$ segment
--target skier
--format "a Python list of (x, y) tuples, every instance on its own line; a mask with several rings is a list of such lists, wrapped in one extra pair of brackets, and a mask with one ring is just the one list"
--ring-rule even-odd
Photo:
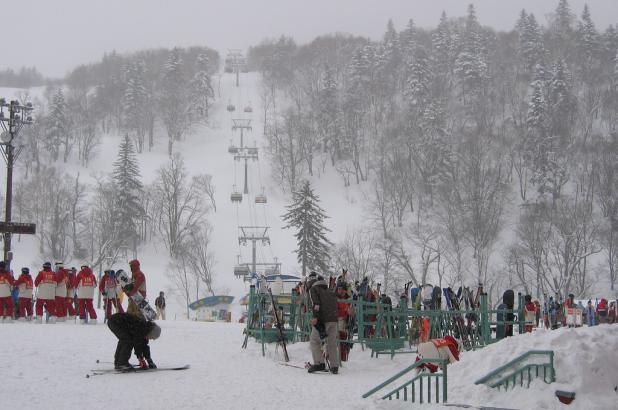
[[(462, 347), (462, 342), (448, 335), (443, 338), (436, 339), (432, 339), (427, 342), (419, 343), (417, 347), (417, 354), (416, 361), (423, 359), (440, 359), (447, 360), (449, 364), (459, 361), (459, 353)], [(421, 372), (424, 368), (434, 374), (439, 368), (438, 364), (426, 363), (417, 367), (417, 372)]]
[[(31, 275), (30, 277), (29, 268), (23, 267), (21, 270), (21, 276), (16, 280), (15, 285), (19, 290), (19, 309), (18, 313), (19, 321), (30, 320), (32, 319), (33, 311), (32, 307), (33, 285), (33, 281)], [(26, 316), (26, 312), (27, 314), (27, 319)]]
[(90, 319), (92, 319), (92, 324), (97, 324), (97, 315), (94, 309), (93, 304), (94, 289), (97, 287), (97, 281), (91, 269), (87, 265), (83, 265), (76, 278), (76, 286), (78, 294), (78, 300), (80, 319), (80, 323), (85, 324), (86, 322), (86, 314), (88, 314)]
[(140, 310), (132, 300), (131, 296), (138, 292), (146, 299), (146, 281), (144, 273), (140, 270), (140, 262), (136, 259), (129, 262), (129, 264), (132, 274), (132, 283), (128, 286), (126, 286), (123, 290), (129, 297), (127, 313), (142, 317), (144, 317)]
[(607, 311), (608, 303), (607, 299), (603, 298), (601, 298), (597, 305), (596, 312), (599, 318), (599, 324), (606, 323), (607, 315)]
[(531, 333), (536, 319), (536, 307), (532, 300), (531, 295), (526, 295), (525, 298), (524, 314), (525, 322), (525, 332)]
[(166, 303), (163, 290), (162, 292), (161, 290), (159, 295), (155, 300), (155, 305), (157, 314), (157, 318), (160, 319), (164, 320), (166, 319), (165, 315), (165, 311)]
[(4, 261), (0, 261), (0, 317), (6, 322), (12, 322), (13, 316), (13, 310), (14, 308), (11, 291), (11, 287), (15, 285), (14, 279), (10, 272), (6, 271), (6, 264)]
[(55, 302), (56, 276), (54, 272), (51, 269), (51, 263), (46, 261), (43, 265), (43, 270), (38, 273), (34, 284), (37, 288), (37, 298), (35, 310), (36, 312), (36, 319), (35, 323), (42, 323), (43, 307), (45, 306), (49, 315), (49, 323), (55, 323), (56, 319)]
[(350, 304), (345, 302), (348, 298), (346, 283), (342, 281), (338, 281), (336, 290), (337, 300), (338, 324), (338, 329), (340, 342), (339, 346), (340, 352), (340, 358), (342, 362), (347, 361), (349, 352), (351, 348), (351, 344), (347, 342), (349, 335), (348, 330), (349, 328), (348, 323), (350, 314), (351, 306)]
[(587, 306), (585, 312), (588, 327), (589, 326), (595, 326), (596, 324), (596, 313), (594, 308), (593, 308), (591, 300), (588, 300)]
[(139, 360), (139, 367), (142, 369), (155, 369), (156, 366), (151, 357), (150, 349), (148, 341), (157, 339), (160, 335), (161, 329), (157, 324), (151, 321), (147, 321), (134, 315), (126, 313), (115, 313), (108, 320), (108, 326), (118, 339), (118, 342), (114, 357), (114, 363), (115, 369), (122, 371), (128, 371), (133, 370), (133, 366), (129, 362), (132, 350), (134, 350)]
[(68, 281), (68, 272), (65, 270), (62, 262), (55, 262), (56, 274), (56, 283), (55, 298), (56, 320), (59, 322), (64, 322), (66, 319), (67, 310), (66, 305), (67, 283)]
[(338, 374), (339, 358), (337, 346), (337, 300), (335, 294), (331, 291), (329, 291), (328, 286), (323, 277), (315, 272), (310, 272), (308, 284), (308, 289), (312, 306), (313, 317), (311, 321), (312, 328), (310, 336), (310, 344), (313, 360), (313, 364), (309, 367), (308, 372), (312, 373), (326, 370), (322, 349), (322, 339), (326, 338), (327, 355), (329, 362), (330, 371), (334, 374)]
[(115, 272), (112, 270), (106, 270), (104, 275), (99, 285), (99, 290), (105, 299), (105, 320), (107, 320), (111, 317), (112, 313), (112, 304), (116, 310), (116, 313), (122, 313), (123, 309), (118, 299), (117, 293), (117, 289), (118, 283), (115, 277)]
[(65, 301), (65, 308), (66, 308), (69, 320), (73, 320), (75, 318), (77, 309), (75, 297), (76, 268), (74, 267), (67, 271), (67, 291)]

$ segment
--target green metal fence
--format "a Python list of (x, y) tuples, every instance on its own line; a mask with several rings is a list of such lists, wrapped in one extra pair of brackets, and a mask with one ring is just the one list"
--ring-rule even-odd
[(477, 384), (483, 384), (492, 388), (505, 389), (505, 391), (518, 385), (522, 387), (528, 388), (533, 379), (542, 377), (543, 381), (549, 384), (555, 382), (554, 356), (554, 352), (547, 350), (531, 350), (517, 357), (504, 365), (499, 367), (474, 383)]
[[(414, 371), (415, 377), (409, 380), (382, 396), (381, 399), (409, 401), (423, 403), (426, 399), (427, 403), (432, 403), (432, 381), (434, 386), (434, 403), (447, 403), (447, 361), (440, 359), (421, 359), (413, 364), (362, 395), (363, 398), (367, 398)], [(434, 364), (440, 366), (442, 372), (432, 373), (424, 373), (416, 374), (419, 367), (428, 363)]]
[[(469, 350), (481, 348), (498, 340), (493, 335), (491, 329), (498, 326), (511, 326), (521, 334), (524, 329), (523, 299), (520, 295), (517, 309), (488, 309), (487, 295), (481, 295), (479, 310), (419, 310), (408, 307), (407, 299), (402, 299), (398, 306), (364, 300), (362, 297), (340, 301), (350, 305), (354, 324), (350, 330), (354, 330), (346, 342), (360, 345), (361, 349), (369, 348), (372, 352), (372, 358), (387, 354), (392, 357), (396, 354), (413, 353), (412, 347), (418, 343), (424, 325), (428, 329), (427, 339), (442, 338), (449, 335), (462, 340), (464, 349)], [(312, 316), (307, 295), (297, 295), (293, 291), (292, 294), (275, 296), (277, 304), (282, 308), (285, 326), (283, 331), (288, 342), (307, 341), (311, 331), (310, 321)], [(274, 318), (268, 294), (258, 293), (251, 285), (249, 301), (246, 334), (262, 343), (263, 352), (265, 343), (275, 342), (279, 339), (278, 330), (273, 326)], [(509, 321), (496, 319), (499, 315), (504, 317), (508, 314), (515, 314), (516, 320)]]

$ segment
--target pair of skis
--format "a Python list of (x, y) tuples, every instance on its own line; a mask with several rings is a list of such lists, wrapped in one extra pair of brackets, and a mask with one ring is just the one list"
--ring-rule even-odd
[[(149, 368), (144, 369), (139, 367), (135, 367), (131, 369), (123, 371), (111, 368), (103, 369), (92, 369), (90, 373), (86, 375), (86, 378), (110, 374), (127, 374), (144, 373), (148, 373), (166, 371), (175, 371), (186, 370), (190, 368), (189, 364), (182, 366), (160, 367), (151, 369)], [(96, 363), (108, 363), (97, 360)]]

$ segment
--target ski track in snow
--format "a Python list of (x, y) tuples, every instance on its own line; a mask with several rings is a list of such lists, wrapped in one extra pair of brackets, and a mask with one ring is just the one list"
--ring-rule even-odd
[[(110, 405), (117, 409), (360, 409), (446, 408), (439, 405), (412, 405), (408, 403), (361, 398), (362, 394), (412, 363), (414, 355), (399, 355), (393, 360), (386, 356), (371, 360), (369, 350), (362, 351), (357, 344), (351, 351), (350, 361), (344, 364), (339, 375), (324, 374), (310, 375), (303, 369), (277, 365), (283, 361), (281, 350), (266, 344), (266, 357), (261, 357), (261, 345), (251, 338), (247, 350), (241, 349), (243, 326), (239, 324), (207, 323), (184, 321), (160, 321), (163, 330), (161, 338), (151, 343), (153, 359), (160, 366), (192, 365), (188, 371), (172, 372), (104, 375), (86, 378), (91, 369), (112, 367), (107, 363), (96, 364), (96, 360), (112, 361), (117, 340), (105, 325), (79, 325), (67, 323), (37, 325), (28, 323), (0, 324), (0, 373), (4, 376), (0, 387), (1, 407), (8, 409), (109, 409)], [(555, 390), (577, 391), (577, 397), (568, 409), (615, 409), (618, 396), (613, 389), (618, 383), (618, 326), (603, 325), (598, 327), (537, 332), (510, 338), (479, 351), (463, 353), (461, 362), (451, 365), (448, 372), (449, 402), (519, 409), (558, 409), (563, 407), (554, 396)], [(517, 388), (506, 393), (473, 384), (475, 380), (529, 349), (552, 349), (556, 352), (555, 363), (557, 382), (551, 385), (536, 381), (527, 389)], [(310, 358), (308, 342), (288, 345), (291, 364), (301, 365)]]

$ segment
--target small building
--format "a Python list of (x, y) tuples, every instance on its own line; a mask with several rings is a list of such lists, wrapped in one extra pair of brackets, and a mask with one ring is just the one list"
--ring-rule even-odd
[(196, 311), (196, 320), (208, 322), (223, 321), (227, 322), (231, 321), (230, 304), (234, 301), (234, 296), (210, 296), (198, 300), (190, 304), (189, 308)]

